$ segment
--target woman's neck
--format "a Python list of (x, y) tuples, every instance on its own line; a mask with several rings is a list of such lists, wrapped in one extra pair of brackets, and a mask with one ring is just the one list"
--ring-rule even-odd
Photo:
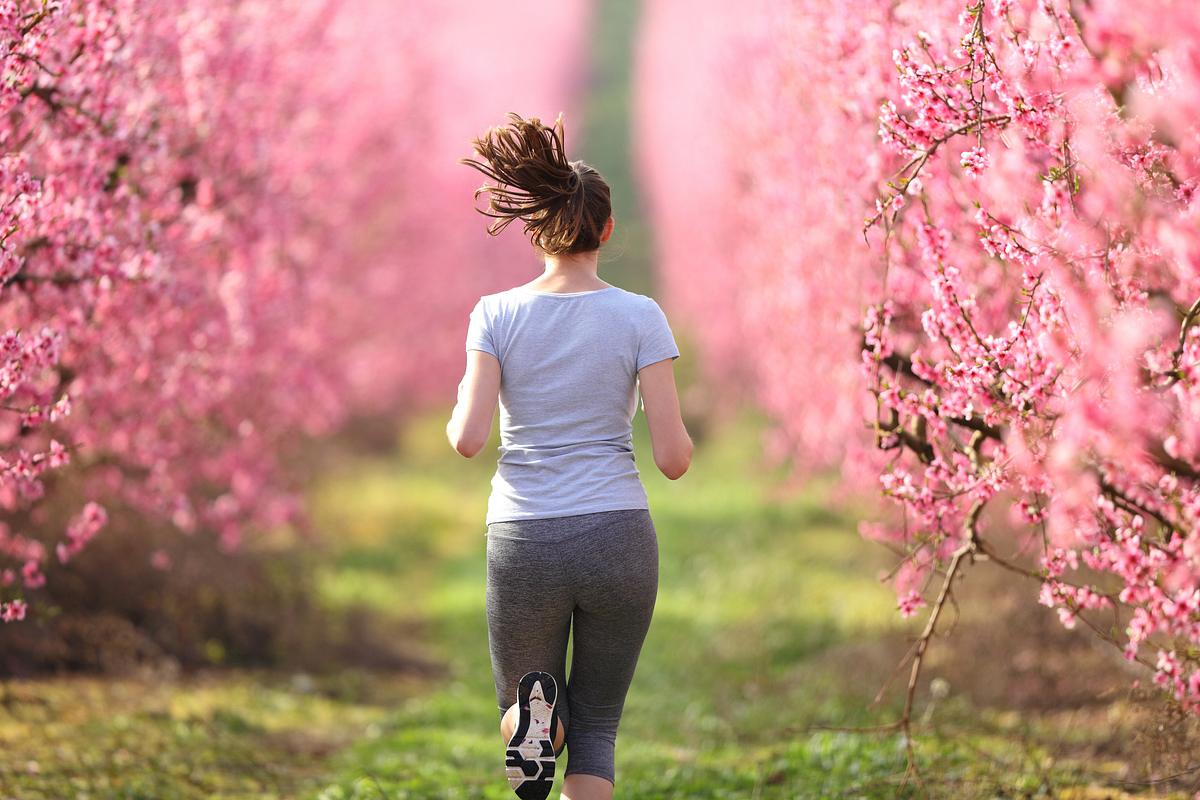
[(604, 288), (610, 285), (600, 279), (598, 275), (598, 251), (570, 256), (546, 255), (544, 272), (525, 286), (529, 288), (545, 291), (562, 292), (585, 291), (592, 289)]

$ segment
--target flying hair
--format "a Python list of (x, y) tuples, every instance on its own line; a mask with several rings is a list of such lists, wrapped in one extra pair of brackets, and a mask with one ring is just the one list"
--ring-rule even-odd
[(599, 236), (611, 213), (611, 195), (609, 186), (596, 170), (582, 161), (567, 161), (561, 111), (552, 126), (545, 125), (536, 116), (526, 119), (510, 111), (508, 125), (489, 128), (485, 135), (471, 140), (478, 159), (464, 158), (458, 162), (474, 168), (495, 182), (494, 186), (485, 184), (475, 191), (474, 198), (485, 192), (489, 195), (488, 208), (475, 210), (497, 220), (488, 226), (488, 234), (497, 235), (515, 219), (524, 221), (524, 230), (534, 245), (549, 254), (577, 253), (597, 249), (600, 245)]

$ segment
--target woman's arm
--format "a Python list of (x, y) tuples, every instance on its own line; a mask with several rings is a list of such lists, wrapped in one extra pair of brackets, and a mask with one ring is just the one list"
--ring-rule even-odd
[(491, 435), (493, 423), (498, 404), (498, 396), (501, 380), (500, 362), (492, 354), (479, 350), (468, 350), (466, 370), (458, 389), (458, 399), (446, 428), (448, 440), (455, 450), (469, 459), (481, 451)]
[(638, 374), (642, 404), (650, 433), (655, 464), (666, 477), (674, 481), (682, 476), (689, 468), (693, 450), (693, 444), (682, 420), (673, 367), (673, 359), (668, 358), (643, 367)]

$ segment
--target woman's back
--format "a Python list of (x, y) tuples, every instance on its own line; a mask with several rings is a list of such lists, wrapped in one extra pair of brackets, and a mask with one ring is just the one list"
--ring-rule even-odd
[(632, 436), (638, 371), (647, 365), (680, 355), (663, 311), (654, 299), (613, 286), (585, 292), (557, 293), (518, 287), (482, 297), (471, 314), (466, 349), (489, 352), (501, 362), (500, 409), (501, 433), (500, 455), (489, 501), (487, 522), (567, 516), (610, 510), (649, 508), (634, 459)]

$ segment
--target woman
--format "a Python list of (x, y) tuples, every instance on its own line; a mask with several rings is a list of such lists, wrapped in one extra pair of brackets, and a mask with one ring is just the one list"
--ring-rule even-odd
[[(467, 365), (446, 435), (459, 454), (473, 458), (488, 441), (499, 402), (502, 444), (487, 509), (487, 609), (490, 651), (510, 785), (523, 800), (546, 798), (553, 782), (555, 759), (565, 745), (568, 757), (562, 800), (607, 800), (613, 797), (615, 739), (624, 702), (651, 619), (658, 589), (658, 543), (631, 443), (639, 386), (656, 465), (670, 480), (680, 478), (689, 468), (693, 446), (681, 418), (672, 365), (679, 352), (663, 311), (653, 299), (603, 282), (597, 274), (599, 248), (613, 232), (609, 187), (597, 171), (581, 161), (566, 161), (561, 113), (552, 127), (509, 113), (511, 122), (472, 141), (480, 160), (462, 159), (497, 183), (475, 191), (490, 193), (491, 235), (518, 218), (545, 261), (544, 273), (529, 283), (481, 298), (471, 312), (466, 343)], [(569, 683), (565, 675), (567, 642), (573, 627), (573, 656)]]

